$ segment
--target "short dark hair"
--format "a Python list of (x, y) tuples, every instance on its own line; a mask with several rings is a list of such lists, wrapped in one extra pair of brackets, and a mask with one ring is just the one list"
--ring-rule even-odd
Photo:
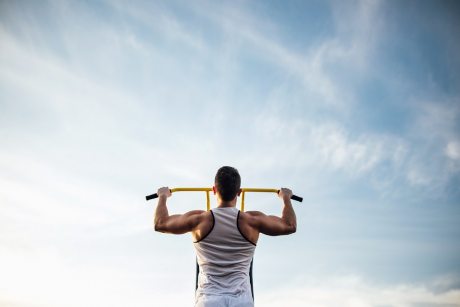
[(230, 201), (234, 199), (238, 192), (240, 188), (241, 184), (241, 178), (237, 169), (229, 166), (222, 166), (217, 172), (215, 178), (215, 185), (217, 192), (220, 196), (223, 201)]

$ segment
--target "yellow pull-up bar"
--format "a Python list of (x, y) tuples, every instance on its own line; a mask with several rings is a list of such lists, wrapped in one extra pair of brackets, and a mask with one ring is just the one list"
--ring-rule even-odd
[[(241, 199), (241, 208), (240, 210), (244, 212), (244, 200), (245, 192), (269, 192), (278, 194), (280, 190), (274, 189), (267, 189), (247, 188), (242, 188)], [(206, 192), (207, 200), (207, 211), (211, 210), (210, 209), (210, 203), (209, 192), (214, 190), (211, 188), (173, 188), (175, 189), (170, 189), (171, 193), (182, 191), (204, 191)], [(157, 193), (147, 196), (146, 195), (146, 200), (154, 199), (158, 197)], [(290, 198), (297, 201), (302, 202), (303, 198), (295, 195), (294, 195)]]

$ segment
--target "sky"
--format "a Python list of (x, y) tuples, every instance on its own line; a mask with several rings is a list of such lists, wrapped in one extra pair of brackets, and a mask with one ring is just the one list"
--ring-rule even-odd
[[(460, 5), (455, 1), (175, 1), (24, 1), (0, 0), (0, 307), (147, 306), (190, 306), (194, 303), (195, 257), (191, 235), (176, 236), (153, 232), (152, 220), (156, 202), (144, 199), (161, 187), (211, 187), (218, 168), (226, 164), (237, 168), (242, 176), (242, 187), (279, 189), (286, 186), (305, 201), (293, 203), (297, 216), (297, 232), (291, 236), (260, 237), (254, 259), (254, 289), (256, 306), (371, 307), (460, 307), (460, 32)], [(206, 207), (205, 193), (176, 193), (167, 201), (171, 215)], [(280, 215), (283, 203), (274, 194), (246, 194), (245, 209)]]

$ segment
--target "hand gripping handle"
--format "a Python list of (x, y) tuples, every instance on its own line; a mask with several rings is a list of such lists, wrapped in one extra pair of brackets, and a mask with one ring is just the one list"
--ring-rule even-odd
[(158, 197), (157, 193), (154, 193), (154, 194), (146, 196), (146, 199), (147, 201), (153, 199), (158, 198)]
[[(292, 194), (291, 199), (301, 202), (303, 201), (303, 198), (295, 195), (293, 195)], [(280, 190), (278, 190), (278, 192), (279, 194)]]

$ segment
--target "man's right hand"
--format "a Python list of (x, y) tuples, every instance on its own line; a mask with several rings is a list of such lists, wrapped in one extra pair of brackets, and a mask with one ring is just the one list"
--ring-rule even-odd
[(159, 189), (158, 190), (157, 192), (158, 198), (167, 198), (171, 196), (172, 194), (169, 188), (170, 187), (163, 187)]
[(278, 192), (278, 197), (282, 198), (283, 200), (290, 199), (291, 199), (291, 198), (293, 194), (293, 193), (290, 189), (286, 188), (281, 188), (279, 194)]

